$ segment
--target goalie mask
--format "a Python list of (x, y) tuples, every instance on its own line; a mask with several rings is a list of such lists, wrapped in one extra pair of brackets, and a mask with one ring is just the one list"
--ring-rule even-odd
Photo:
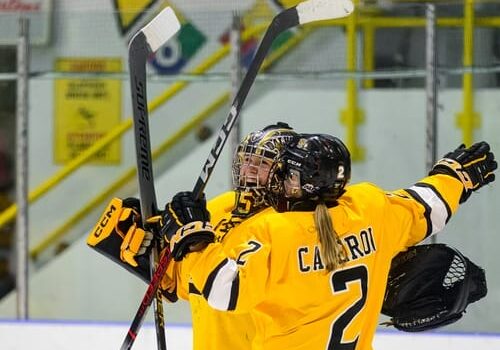
[(285, 146), (296, 134), (290, 126), (285, 123), (279, 122), (276, 124), (270, 125), (261, 130), (250, 133), (241, 141), (236, 150), (233, 160), (232, 170), (233, 186), (236, 191), (236, 199), (235, 208), (233, 214), (239, 216), (248, 216), (267, 205), (265, 193), (267, 187), (270, 170), (280, 155)]
[(337, 138), (327, 134), (301, 134), (287, 145), (280, 160), (273, 169), (269, 189), (270, 204), (278, 211), (297, 210), (314, 210), (318, 202), (323, 202), (329, 207), (335, 205), (337, 200), (344, 192), (344, 188), (350, 179), (351, 167), (350, 154), (343, 142)]
[(484, 270), (473, 263), (457, 250), (444, 244), (429, 244), (411, 247), (407, 251), (400, 253), (393, 259), (388, 279), (386, 293), (382, 309), (382, 313), (392, 318), (384, 325), (391, 325), (400, 330), (410, 332), (418, 332), (438, 328), (455, 322), (462, 317), (468, 305), (483, 298), (487, 293), (487, 288)]

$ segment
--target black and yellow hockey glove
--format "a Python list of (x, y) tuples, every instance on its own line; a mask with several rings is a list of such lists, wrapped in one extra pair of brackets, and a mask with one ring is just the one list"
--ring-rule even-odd
[[(129, 198), (123, 199), (117, 198), (113, 198), (104, 211), (95, 227), (90, 233), (87, 238), (87, 244), (93, 249), (97, 251), (132, 273), (145, 282), (150, 284), (150, 262), (149, 255), (153, 234), (143, 228), (143, 221), (140, 215), (140, 201), (136, 198)], [(163, 295), (169, 302), (173, 302), (177, 301), (176, 289), (176, 281), (169, 278), (167, 272), (163, 277), (160, 286)], [(159, 221), (159, 217), (153, 217), (148, 220), (146, 224), (151, 223), (155, 224)], [(165, 248), (160, 255), (167, 253)], [(172, 263), (168, 266), (173, 268)]]
[(140, 203), (138, 199), (134, 198), (127, 198), (123, 200), (119, 198), (113, 198), (104, 211), (94, 228), (87, 237), (87, 244), (91, 247), (119, 264), (124, 263), (130, 267), (129, 269), (144, 280), (149, 280), (149, 259), (147, 255), (148, 248), (151, 244), (152, 234), (142, 228), (142, 222), (140, 214)]
[(210, 214), (206, 208), (206, 201), (204, 195), (199, 199), (195, 199), (193, 192), (178, 192), (173, 198), (171, 202), (167, 204), (163, 216), (163, 225), (160, 232), (169, 244), (172, 256), (175, 261), (180, 261), (188, 253), (203, 248), (206, 244), (214, 241), (215, 234), (210, 223)]
[(133, 266), (137, 266), (136, 257), (146, 253), (151, 245), (153, 235), (151, 232), (144, 230), (140, 212), (140, 203), (138, 199), (134, 198), (127, 198), (122, 201), (124, 207), (117, 223), (116, 228), (119, 234), (123, 237), (123, 241), (120, 247), (120, 256), (121, 260)]
[(495, 180), (495, 174), (492, 172), (497, 169), (497, 163), (495, 160), (494, 155), (490, 150), (490, 145), (486, 142), (482, 141), (467, 148), (463, 144), (453, 151), (448, 153), (434, 165), (429, 175), (440, 174), (444, 174), (452, 176), (461, 181), (464, 187), (459, 203), (465, 202), (470, 196), (472, 192), (477, 190), (483, 186)]

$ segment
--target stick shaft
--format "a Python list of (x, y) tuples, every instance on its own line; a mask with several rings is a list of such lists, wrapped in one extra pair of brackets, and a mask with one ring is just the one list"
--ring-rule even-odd
[(251, 87), (274, 40), (278, 35), (288, 29), (293, 27), (299, 23), (297, 12), (295, 7), (283, 11), (274, 18), (260, 43), (256, 53), (244, 77), (241, 85), (232, 103), (229, 114), (222, 126), (220, 130), (215, 144), (211, 150), (193, 190), (196, 197), (199, 198), (202, 194), (217, 162), (230, 133), (234, 125), (240, 114), (242, 107)]

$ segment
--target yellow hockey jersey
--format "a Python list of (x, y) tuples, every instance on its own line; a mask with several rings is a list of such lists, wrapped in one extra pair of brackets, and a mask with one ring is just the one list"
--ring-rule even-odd
[[(191, 267), (188, 261), (177, 262), (171, 261), (172, 266), (167, 273), (176, 275), (177, 294), (181, 298), (189, 301), (192, 315), (193, 339), (193, 350), (219, 350), (250, 349), (255, 332), (255, 328), (251, 316), (247, 313), (236, 314), (224, 312), (211, 308), (198, 290), (191, 285), (189, 272)], [(209, 201), (207, 207), (211, 214), (211, 222), (216, 232), (216, 240), (222, 244), (234, 245), (232, 241), (232, 235), (228, 234), (235, 226), (242, 222), (242, 219), (231, 215), (235, 200), (235, 192), (231, 191), (222, 194)]]
[(349, 186), (339, 200), (339, 205), (329, 209), (334, 227), (347, 251), (348, 262), (335, 271), (327, 272), (322, 261), (312, 212), (295, 212), (277, 213), (269, 208), (246, 220), (231, 231), (232, 245), (216, 243), (209, 245), (204, 251), (190, 254), (183, 260), (183, 267), (189, 268), (192, 286), (201, 292), (211, 306), (220, 310), (233, 310), (229, 313), (250, 312), (257, 328), (252, 349), (342, 349), (361, 350), (370, 349), (382, 304), (391, 260), (397, 253), (442, 229), (457, 208), (463, 187), (460, 181), (445, 175), (434, 175), (423, 179), (408, 189), (386, 192), (372, 184), (364, 183)]

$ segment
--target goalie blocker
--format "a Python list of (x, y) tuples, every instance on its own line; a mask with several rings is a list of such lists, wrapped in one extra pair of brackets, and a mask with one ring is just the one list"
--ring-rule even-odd
[(419, 332), (433, 329), (454, 323), (462, 317), (468, 305), (485, 297), (487, 293), (487, 288), (484, 270), (472, 262), (457, 250), (444, 244), (430, 244), (410, 247), (407, 251), (399, 253), (392, 261), (382, 311), (384, 315), (391, 317), (390, 321), (382, 324), (407, 332)]

